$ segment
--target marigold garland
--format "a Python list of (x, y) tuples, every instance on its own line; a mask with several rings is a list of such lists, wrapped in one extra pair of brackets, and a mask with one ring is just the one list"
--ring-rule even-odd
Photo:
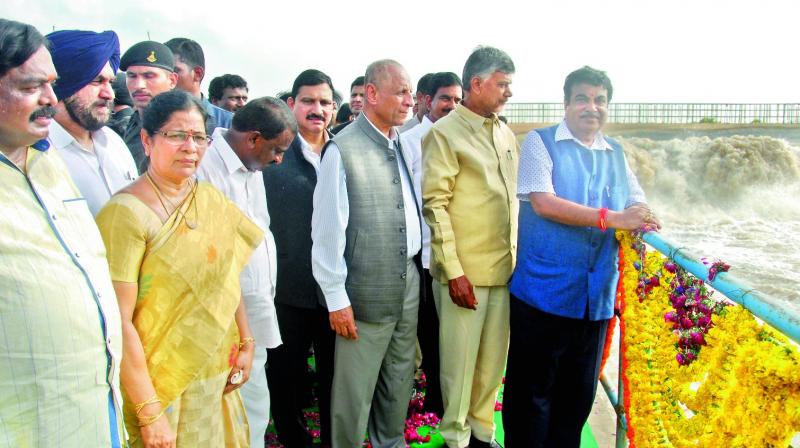
[[(655, 250), (646, 252), (641, 265), (634, 268), (633, 262), (641, 260), (634, 247), (634, 239), (629, 232), (616, 232), (621, 245), (622, 285), (618, 294), (621, 304), (621, 328), (624, 395), (623, 400), (628, 420), (630, 447), (787, 447), (794, 433), (800, 431), (800, 353), (796, 345), (768, 325), (759, 323), (746, 309), (735, 305), (727, 306), (722, 313), (714, 316), (714, 324), (704, 336), (705, 345), (691, 364), (683, 366), (676, 362), (674, 322), (665, 321), (664, 315), (675, 310), (669, 296), (676, 296), (670, 286), (675, 274), (663, 266), (670, 261)], [(652, 280), (641, 301), (637, 300), (641, 274)]]

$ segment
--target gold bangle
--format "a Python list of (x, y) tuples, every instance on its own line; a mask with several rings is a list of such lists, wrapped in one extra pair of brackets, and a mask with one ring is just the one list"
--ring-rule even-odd
[(136, 416), (138, 420), (136, 426), (139, 427), (143, 427), (148, 426), (156, 421), (161, 418), (164, 414), (166, 410), (161, 410), (158, 414), (150, 416), (140, 417)]
[(138, 417), (139, 414), (144, 407), (150, 404), (159, 403), (161, 402), (157, 395), (153, 395), (153, 396), (145, 401), (138, 404), (134, 405), (135, 415)]
[(249, 343), (251, 343), (255, 344), (255, 339), (252, 337), (248, 337), (240, 340), (238, 346), (240, 349)]

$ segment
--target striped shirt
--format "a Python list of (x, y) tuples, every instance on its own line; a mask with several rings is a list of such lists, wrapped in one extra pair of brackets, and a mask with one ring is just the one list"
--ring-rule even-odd
[(120, 416), (119, 365), (122, 352), (121, 324), (116, 298), (110, 278), (102, 240), (85, 200), (71, 180), (66, 167), (56, 151), (28, 148), (25, 174), (0, 153), (0, 257), (0, 432), (0, 447), (36, 446), (81, 447), (118, 447), (124, 439)]

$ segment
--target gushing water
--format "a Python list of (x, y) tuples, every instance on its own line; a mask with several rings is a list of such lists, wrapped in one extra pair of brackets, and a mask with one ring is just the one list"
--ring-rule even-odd
[(767, 136), (727, 136), (712, 138), (705, 136), (659, 140), (623, 136), (617, 137), (625, 149), (628, 160), (648, 196), (648, 201), (662, 220), (664, 236), (697, 255), (726, 261), (732, 265), (731, 272), (759, 290), (790, 302), (800, 312), (800, 149), (784, 139)]

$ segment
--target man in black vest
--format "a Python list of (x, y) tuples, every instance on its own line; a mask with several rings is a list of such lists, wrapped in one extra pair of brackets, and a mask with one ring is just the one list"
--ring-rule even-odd
[(317, 372), (322, 446), (331, 446), (330, 415), (330, 394), (333, 375), (333, 357), (335, 334), (330, 328), (327, 309), (323, 298), (317, 295), (317, 284), (313, 278), (311, 264), (311, 224), (314, 189), (316, 185), (322, 147), (330, 138), (327, 128), (333, 114), (333, 87), (331, 79), (321, 71), (310, 69), (301, 73), (294, 82), (291, 94), (287, 101), (298, 123), (298, 133), (286, 153), (280, 165), (272, 165), (263, 171), (272, 230), (275, 240), (278, 254), (275, 304), (283, 345), (268, 351), (269, 364), (267, 374), (272, 400), (272, 414), (280, 441), (287, 448), (311, 446), (311, 440), (305, 428), (305, 419), (302, 413), (308, 391), (304, 380), (309, 349), (313, 344)]

